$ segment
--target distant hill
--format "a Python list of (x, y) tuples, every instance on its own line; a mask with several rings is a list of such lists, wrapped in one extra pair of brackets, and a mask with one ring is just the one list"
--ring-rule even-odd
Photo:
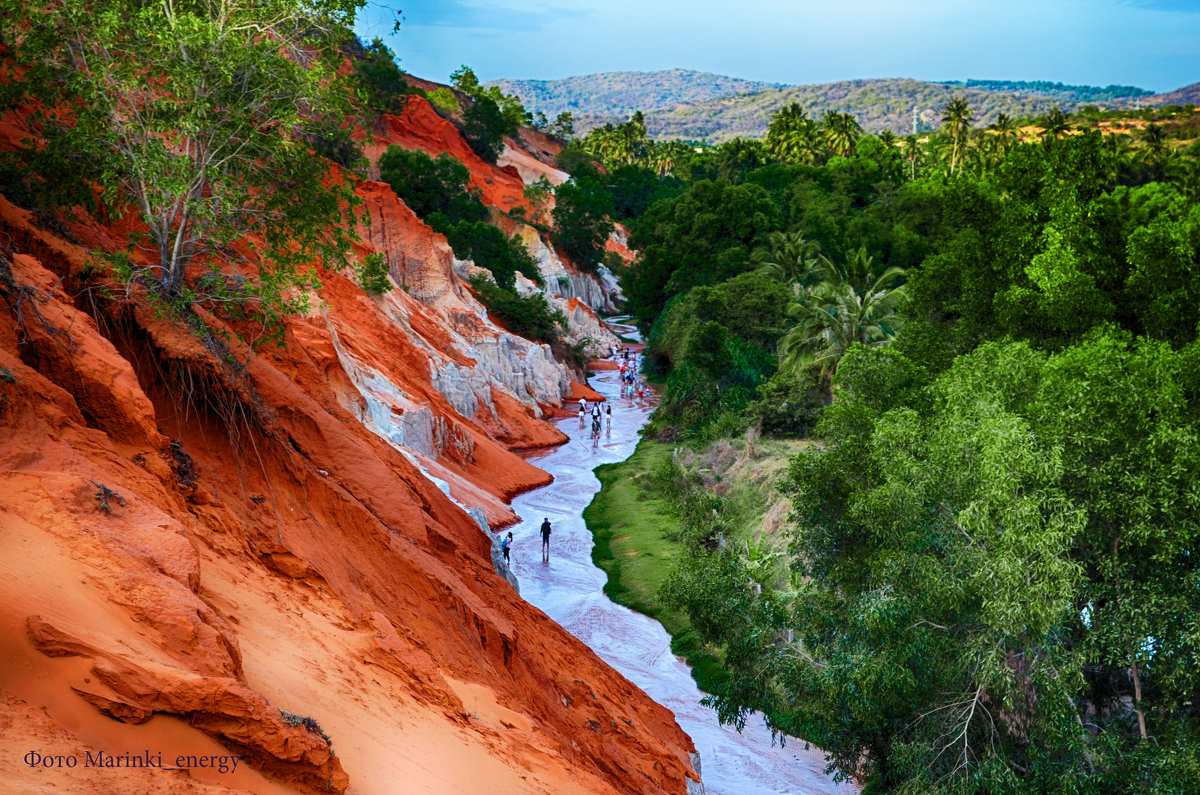
[[(961, 85), (902, 79), (870, 79), (804, 86), (793, 86), (715, 99), (648, 114), (647, 127), (656, 138), (679, 138), (717, 143), (736, 137), (759, 137), (765, 134), (771, 115), (780, 108), (793, 102), (799, 103), (813, 116), (819, 116), (828, 110), (845, 111), (855, 116), (866, 131), (876, 133), (886, 129), (901, 135), (912, 131), (915, 111), (918, 132), (940, 127), (942, 110), (953, 97), (963, 96), (974, 111), (974, 125), (984, 126), (994, 123), (1001, 112), (1015, 118), (1029, 118), (1044, 114), (1057, 106), (1068, 112), (1086, 103), (1060, 96), (967, 87)], [(1126, 107), (1136, 100), (1123, 99), (1102, 104), (1113, 107)]]
[(1147, 99), (1146, 104), (1152, 104), (1157, 106), (1166, 105), (1184, 105), (1189, 104), (1200, 105), (1200, 83), (1195, 83), (1167, 93), (1155, 95)]
[(694, 103), (731, 95), (782, 87), (787, 84), (753, 81), (690, 70), (674, 69), (654, 72), (609, 72), (585, 75), (556, 80), (491, 80), (486, 85), (497, 85), (506, 93), (516, 93), (528, 111), (541, 111), (551, 118), (563, 111), (582, 114), (626, 117), (639, 109), (645, 112), (669, 109), (681, 104)]
[(493, 80), (506, 92), (517, 93), (530, 111), (541, 111), (551, 118), (566, 109), (574, 113), (577, 132), (583, 133), (604, 123), (625, 121), (636, 109), (646, 113), (648, 131), (656, 140), (675, 138), (718, 143), (736, 137), (762, 137), (772, 114), (785, 105), (796, 101), (816, 117), (828, 110), (851, 112), (869, 133), (886, 129), (898, 134), (912, 132), (914, 107), (919, 131), (939, 127), (942, 109), (953, 96), (964, 96), (974, 110), (976, 126), (992, 124), (1001, 112), (1015, 119), (1039, 116), (1057, 106), (1068, 112), (1087, 104), (1117, 108), (1174, 103), (1183, 104), (1197, 99), (1169, 99), (1183, 92), (1200, 93), (1200, 85), (1162, 96), (1134, 86), (1081, 86), (1043, 81), (976, 80), (933, 82), (904, 79), (870, 79), (801, 86), (763, 83), (679, 69), (659, 72), (613, 72), (546, 81)]
[(1093, 104), (1123, 103), (1153, 96), (1154, 92), (1134, 86), (1122, 85), (1110, 85), (1103, 87), (1064, 84), (1060, 82), (1040, 81), (1023, 81), (969, 79), (965, 81), (937, 81), (943, 84), (964, 88), (997, 91), (1025, 95), (1052, 98), (1063, 102)]

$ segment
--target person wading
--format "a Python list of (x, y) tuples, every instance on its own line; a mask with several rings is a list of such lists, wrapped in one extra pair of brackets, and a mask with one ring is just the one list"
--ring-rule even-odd
[(548, 518), (544, 518), (541, 528), (543, 561), (548, 561), (549, 553), (549, 542), (552, 528)]

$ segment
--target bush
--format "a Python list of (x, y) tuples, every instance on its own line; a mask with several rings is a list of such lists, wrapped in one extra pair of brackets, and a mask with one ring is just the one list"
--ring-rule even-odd
[(594, 169), (594, 158), (586, 152), (581, 143), (576, 140), (567, 144), (555, 158), (555, 163), (558, 168), (570, 174), (574, 174), (581, 169)]
[(392, 285), (389, 279), (389, 269), (382, 255), (378, 253), (373, 253), (366, 256), (356, 269), (357, 280), (361, 288), (369, 295), (381, 295), (391, 290)]
[(427, 93), (427, 98), (436, 109), (445, 114), (450, 114), (460, 111), (460, 106), (457, 97), (451, 90), (445, 87), (440, 87), (432, 91)]
[(470, 173), (465, 165), (444, 152), (433, 158), (421, 150), (410, 150), (394, 145), (388, 148), (379, 160), (381, 180), (388, 183), (402, 200), (422, 219), (428, 221), (433, 213), (443, 213), (452, 225), (464, 221), (486, 221), (488, 214), (478, 191), (470, 186)]
[(763, 434), (776, 437), (807, 437), (821, 417), (823, 407), (822, 390), (815, 380), (787, 372), (778, 372), (759, 386), (754, 401), (747, 407), (747, 413), (760, 427)]
[(440, 227), (441, 219), (436, 217), (431, 219), (431, 225), (446, 235), (455, 255), (461, 259), (469, 259), (479, 266), (491, 271), (495, 283), (503, 289), (512, 290), (515, 285), (515, 275), (518, 271), (539, 285), (544, 282), (535, 262), (522, 243), (517, 235), (506, 237), (497, 227), (485, 222), (474, 223), (465, 221), (451, 226)]
[(489, 311), (500, 318), (509, 331), (529, 339), (549, 343), (555, 342), (559, 337), (559, 333), (567, 329), (567, 320), (561, 311), (551, 310), (543, 294), (537, 293), (524, 298), (512, 290), (501, 287), (481, 274), (474, 274), (469, 281), (481, 301)]

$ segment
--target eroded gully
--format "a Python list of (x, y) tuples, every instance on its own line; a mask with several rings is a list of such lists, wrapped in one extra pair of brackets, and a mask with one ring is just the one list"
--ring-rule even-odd
[[(512, 504), (522, 521), (514, 527), (513, 568), (520, 583), (521, 596), (548, 614), (659, 703), (673, 711), (680, 726), (691, 736), (702, 759), (701, 776), (707, 795), (727, 795), (819, 793), (853, 793), (854, 787), (835, 783), (825, 772), (822, 752), (790, 737), (784, 746), (774, 743), (759, 714), (749, 716), (743, 732), (719, 725), (715, 711), (700, 704), (701, 695), (686, 665), (670, 651), (670, 638), (659, 622), (611, 601), (602, 591), (607, 575), (591, 563), (592, 537), (580, 514), (601, 486), (592, 471), (597, 465), (622, 461), (631, 455), (653, 406), (638, 406), (620, 397), (616, 371), (599, 371), (589, 384), (613, 404), (612, 420), (597, 448), (592, 447), (589, 428), (580, 428), (576, 417), (559, 421), (557, 426), (571, 437), (571, 441), (536, 459), (536, 463), (555, 477), (553, 484), (517, 497)], [(546, 516), (553, 524), (549, 562), (542, 561), (539, 527)]]

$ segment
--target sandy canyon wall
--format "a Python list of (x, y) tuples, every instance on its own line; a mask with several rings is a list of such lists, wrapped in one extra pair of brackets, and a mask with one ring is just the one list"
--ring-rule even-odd
[[(546, 347), (509, 334), (491, 320), (460, 277), (469, 268), (383, 184), (364, 179), (357, 188), (371, 223), (361, 229), (361, 253), (382, 253), (399, 288), (373, 299), (344, 274), (324, 270), (313, 314), (287, 321), (286, 346), (253, 353), (233, 342), (229, 353), (135, 302), (114, 300), (88, 266), (90, 251), (120, 248), (127, 230), (86, 217), (51, 225), (0, 197), (0, 278), (8, 307), (0, 333), (0, 790), (129, 792), (582, 793), (684, 792), (695, 779), (689, 742), (671, 716), (518, 595), (492, 568), (490, 538), (459, 505), (478, 506), (493, 528), (515, 519), (505, 500), (549, 478), (512, 451), (565, 441), (542, 417), (581, 389)], [(467, 164), (488, 205), (506, 210), (520, 202), (524, 182), (555, 171), (514, 141), (502, 166), (484, 164), (423, 100), (414, 100), (402, 117), (385, 117), (364, 140), (372, 161), (389, 143), (451, 153)], [(598, 280), (576, 273), (532, 229), (521, 230), (547, 276), (548, 299), (569, 313), (572, 336), (610, 342), (595, 316), (610, 300)], [(0, 148), (20, 146), (21, 126), (10, 119), (0, 127)]]

